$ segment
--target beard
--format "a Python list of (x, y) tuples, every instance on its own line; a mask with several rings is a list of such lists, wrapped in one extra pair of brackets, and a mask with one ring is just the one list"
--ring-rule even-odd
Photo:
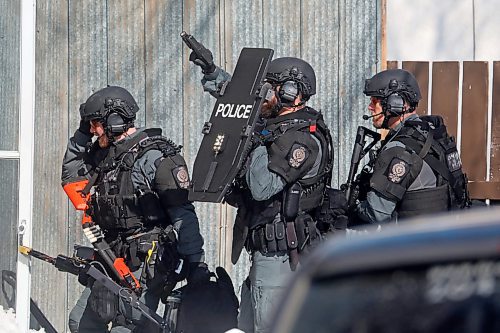
[(270, 100), (272, 101), (265, 101), (262, 106), (261, 109), (260, 116), (265, 119), (268, 119), (276, 116), (277, 115), (279, 110), (277, 110), (278, 106), (277, 100), (275, 99)]
[(97, 138), (98, 142), (100, 148), (105, 148), (109, 147), (110, 142), (106, 134), (103, 134)]

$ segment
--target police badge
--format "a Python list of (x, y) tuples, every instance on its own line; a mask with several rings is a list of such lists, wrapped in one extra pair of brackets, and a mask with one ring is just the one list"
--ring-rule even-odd
[(388, 179), (392, 182), (398, 184), (399, 184), (409, 171), (409, 169), (408, 164), (404, 161), (397, 158), (394, 158), (391, 163), (389, 170)]
[(174, 177), (179, 187), (183, 189), (188, 189), (190, 184), (188, 171), (187, 170), (185, 166), (181, 166), (174, 169), (173, 172)]
[(292, 147), (291, 152), (289, 158), (289, 165), (294, 168), (299, 168), (304, 162), (307, 158), (309, 154), (306, 148), (303, 146), (296, 144), (295, 143)]

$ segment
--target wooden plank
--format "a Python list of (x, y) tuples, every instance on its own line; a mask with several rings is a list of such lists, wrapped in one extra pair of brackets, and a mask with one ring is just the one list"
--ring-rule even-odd
[(398, 61), (387, 61), (387, 69), (397, 69), (398, 67)]
[[(106, 2), (101, 0), (88, 0), (84, 1), (69, 1), (68, 13), (69, 31), (69, 67), (69, 94), (68, 98), (69, 106), (67, 113), (62, 122), (65, 128), (66, 137), (60, 144), (60, 156), (63, 156), (68, 139), (78, 127), (80, 119), (79, 112), (79, 105), (84, 102), (94, 92), (106, 86), (107, 82), (107, 45), (106, 22)], [(71, 203), (63, 206), (68, 216), (63, 220), (68, 226), (68, 241), (66, 253), (72, 253), (74, 244), (87, 244), (88, 240), (83, 234), (81, 226), (81, 213), (76, 211)], [(79, 297), (82, 287), (74, 276), (68, 274), (68, 297), (67, 304), (68, 310), (72, 309)]]
[[(146, 107), (145, 111), (147, 127), (159, 127), (165, 130), (164, 134), (179, 144), (183, 144), (183, 130), (184, 126), (183, 105), (183, 86), (182, 57), (184, 45), (179, 35), (182, 30), (182, 16), (183, 8), (181, 1), (164, 1), (146, 0), (145, 5), (145, 41), (146, 63), (145, 69), (146, 89)], [(198, 79), (197, 84), (201, 87)], [(209, 100), (208, 96), (204, 96)]]
[(470, 197), (474, 199), (483, 199), (500, 200), (500, 182), (496, 181), (473, 181), (468, 183), (468, 186)]
[[(37, 1), (36, 72), (36, 94), (34, 170), (33, 234), (33, 247), (49, 254), (66, 253), (68, 248), (67, 199), (60, 187), (61, 158), (68, 138), (66, 128), (68, 108), (68, 2), (65, 0)], [(62, 274), (46, 263), (33, 260), (32, 279), (32, 297), (59, 332), (67, 327), (68, 310), (66, 305), (68, 274)]]
[(492, 113), (491, 131), (490, 170), (490, 181), (500, 181), (500, 61), (495, 61), (493, 64), (493, 80)]
[(140, 109), (136, 119), (136, 126), (144, 126), (146, 121), (145, 104), (145, 48), (144, 12), (144, 1), (128, 0), (107, 0), (107, 7), (108, 45), (107, 50), (108, 72), (108, 84), (121, 86), (126, 89), (134, 96)]
[(470, 62), (468, 61), (463, 63), (462, 109), (462, 129), (461, 152), (464, 170), (471, 181), (482, 181), (486, 180), (486, 162), (487, 128), (488, 96), (488, 62)]
[(418, 82), (422, 98), (419, 103), (419, 105), (416, 110), (417, 114), (424, 115), (428, 114), (428, 105), (429, 71), (429, 62), (407, 61), (403, 61), (402, 68), (414, 74)]
[(0, 38), (1, 42), (0, 53), (0, 77), (2, 81), (0, 92), (0, 105), (2, 105), (2, 120), (0, 123), (0, 150), (18, 150), (19, 132), (19, 81), (20, 59), (19, 55), (20, 49), (20, 1), (1, 0), (0, 3)]
[(449, 134), (456, 137), (458, 129), (458, 110), (459, 76), (459, 62), (434, 62), (432, 69), (432, 88), (431, 109), (433, 114), (442, 116), (445, 122)]

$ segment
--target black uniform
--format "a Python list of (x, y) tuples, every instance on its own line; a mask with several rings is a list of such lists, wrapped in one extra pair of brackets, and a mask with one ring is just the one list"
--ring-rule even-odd
[(454, 138), (449, 136), (444, 125), (442, 118), (438, 116), (422, 116), (412, 115), (395, 128), (391, 130), (377, 153), (375, 159), (369, 163), (373, 168), (373, 173), (369, 179), (368, 192), (365, 201), (361, 202), (357, 208), (358, 215), (366, 222), (377, 223), (419, 215), (446, 211), (456, 207), (464, 207), (468, 201), (465, 178)]
[[(63, 183), (78, 177), (96, 178), (91, 197), (89, 213), (96, 224), (103, 230), (105, 239), (118, 257), (123, 257), (127, 265), (135, 273), (146, 290), (142, 296), (143, 301), (151, 308), (155, 309), (167, 283), (172, 276), (158, 271), (159, 265), (148, 257), (148, 251), (156, 251), (162, 243), (158, 243), (159, 237), (168, 225), (173, 225), (178, 236), (177, 250), (164, 256), (179, 256), (188, 262), (195, 263), (204, 261), (203, 239), (199, 231), (199, 226), (194, 207), (187, 199), (187, 189), (189, 185), (189, 179), (186, 163), (179, 153), (180, 149), (172, 142), (161, 136), (161, 129), (146, 129), (137, 131), (121, 140), (113, 143), (106, 149), (100, 148), (97, 143), (91, 144), (91, 137), (78, 131), (70, 140), (63, 163)], [(107, 323), (86, 305), (89, 291), (85, 291), (77, 305), (70, 314), (70, 325), (76, 326), (80, 332), (101, 332)], [(131, 314), (137, 320), (140, 314)], [(149, 265), (143, 265), (147, 257)]]

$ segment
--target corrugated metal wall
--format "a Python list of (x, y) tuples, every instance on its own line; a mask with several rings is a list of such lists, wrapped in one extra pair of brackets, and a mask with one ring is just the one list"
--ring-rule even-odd
[[(60, 187), (60, 165), (68, 138), (79, 125), (78, 106), (94, 91), (107, 84), (120, 85), (130, 90), (137, 100), (141, 109), (138, 122), (140, 126), (159, 126), (175, 141), (184, 145), (184, 154), (189, 166), (193, 163), (200, 141), (202, 124), (209, 118), (214, 99), (201, 91), (201, 71), (188, 61), (189, 50), (182, 44), (179, 33), (185, 29), (213, 51), (216, 60), (229, 72), (233, 69), (242, 47), (266, 47), (275, 49), (275, 56), (298, 56), (310, 62), (317, 72), (318, 94), (309, 104), (323, 111), (338, 145), (335, 158), (334, 185), (345, 180), (355, 131), (368, 104), (362, 94), (363, 80), (374, 73), (380, 65), (380, 51), (381, 1), (365, 0), (187, 0), (183, 1), (125, 0), (37, 0), (37, 31), (35, 169), (35, 189), (33, 246), (50, 254), (69, 253), (75, 243), (83, 243), (79, 219)], [(19, 1), (0, 0), (0, 25), (1, 29), (0, 71), (3, 81), (0, 92), (4, 118), (0, 125), (0, 150), (16, 149), (17, 117), (19, 26)], [(58, 272), (46, 264), (34, 261), (32, 273), (32, 296), (60, 332), (66, 329), (66, 319), (80, 290), (75, 278)], [(242, 283), (249, 261), (245, 258), (235, 268), (228, 262), (233, 209), (217, 204), (196, 204), (206, 244), (207, 260), (211, 266), (224, 265), (231, 270), (237, 284)], [(2, 241), (12, 243), (12, 231), (16, 224), (15, 180), (17, 173), (15, 163), (1, 162), (0, 179), (11, 179), (0, 184), (1, 228)], [(2, 268), (9, 267), (9, 259), (1, 258)]]

